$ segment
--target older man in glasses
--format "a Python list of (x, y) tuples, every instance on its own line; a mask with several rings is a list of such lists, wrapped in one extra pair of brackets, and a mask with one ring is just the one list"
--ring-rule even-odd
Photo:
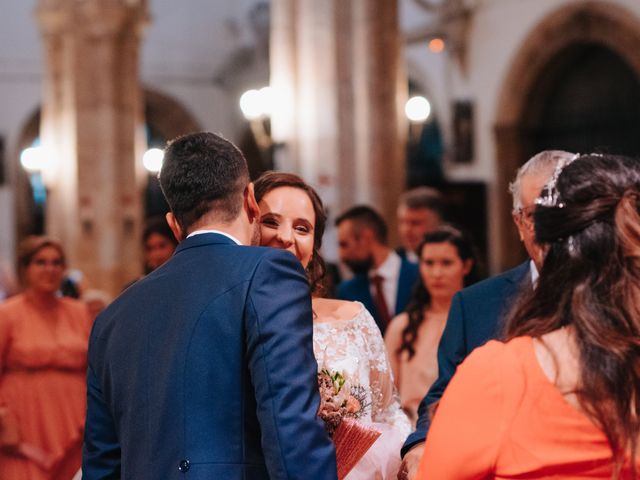
[(513, 218), (521, 239), (530, 258), (515, 268), (465, 289), (454, 296), (446, 326), (438, 350), (439, 377), (432, 386), (420, 405), (416, 431), (409, 436), (402, 450), (403, 463), (398, 476), (398, 480), (411, 480), (415, 475), (424, 446), (426, 435), (430, 425), (429, 406), (439, 400), (458, 366), (472, 350), (499, 335), (500, 322), (518, 293), (524, 288), (531, 288), (537, 280), (538, 272), (542, 265), (543, 253), (541, 246), (536, 243), (533, 225), (533, 215), (536, 199), (552, 176), (559, 162), (571, 159), (575, 154), (562, 151), (543, 151), (530, 159), (518, 170), (515, 180), (509, 187), (513, 197)]

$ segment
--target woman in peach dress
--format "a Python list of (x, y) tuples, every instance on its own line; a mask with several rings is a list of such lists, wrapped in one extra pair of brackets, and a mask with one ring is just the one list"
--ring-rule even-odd
[(87, 309), (81, 302), (56, 295), (64, 274), (65, 258), (61, 246), (52, 240), (41, 237), (29, 237), (21, 244), (19, 255), (20, 276), (25, 288), (24, 292), (0, 304), (0, 477), (9, 480), (69, 480), (80, 467), (86, 396), (85, 379), (87, 362), (86, 355), (90, 322)]

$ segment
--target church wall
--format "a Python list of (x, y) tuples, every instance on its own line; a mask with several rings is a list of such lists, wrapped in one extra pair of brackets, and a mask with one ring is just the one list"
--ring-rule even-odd
[[(454, 181), (469, 181), (474, 180), (486, 182), (488, 189), (488, 226), (490, 267), (493, 272), (499, 269), (499, 255), (502, 248), (498, 222), (500, 211), (499, 198), (502, 193), (496, 190), (496, 147), (494, 131), (501, 91), (519, 48), (540, 22), (555, 10), (567, 5), (588, 3), (583, 1), (539, 0), (494, 0), (482, 2), (468, 2), (481, 4), (473, 18), (467, 39), (467, 73), (463, 72), (456, 61), (441, 54), (433, 54), (428, 50), (426, 41), (406, 46), (406, 54), (409, 64), (416, 66), (412, 72), (424, 73), (423, 81), (429, 85), (432, 104), (444, 128), (445, 143), (451, 149), (451, 105), (454, 100), (470, 99), (474, 106), (474, 160), (468, 165), (458, 165), (448, 162), (444, 163), (447, 179)], [(412, 5), (414, 1), (405, 1), (403, 5), (403, 27), (407, 30), (420, 24), (420, 18), (428, 20), (429, 16)], [(608, 3), (623, 7), (640, 17), (640, 3), (635, 0), (612, 0)]]

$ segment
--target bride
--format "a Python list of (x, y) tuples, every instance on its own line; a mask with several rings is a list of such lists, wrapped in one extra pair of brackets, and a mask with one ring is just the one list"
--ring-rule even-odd
[(383, 340), (375, 321), (361, 303), (322, 298), (322, 280), (324, 276), (324, 263), (319, 253), (326, 220), (324, 209), (318, 194), (297, 175), (278, 172), (266, 172), (255, 183), (255, 193), (260, 209), (260, 245), (288, 250), (299, 259), (306, 271), (313, 295), (312, 304), (314, 314), (313, 345), (319, 369), (341, 374), (362, 393), (360, 400), (361, 410), (358, 416), (359, 421), (370, 425), (382, 434), (346, 478), (350, 480), (394, 479), (401, 462), (399, 452), (405, 438), (410, 432), (410, 422), (401, 410)]

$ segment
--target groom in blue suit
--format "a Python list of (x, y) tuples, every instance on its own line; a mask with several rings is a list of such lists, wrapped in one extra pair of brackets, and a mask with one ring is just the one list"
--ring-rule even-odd
[(308, 283), (298, 259), (284, 250), (244, 246), (252, 243), (259, 213), (244, 158), (236, 147), (215, 134), (197, 133), (176, 139), (167, 147), (159, 181), (172, 211), (166, 217), (180, 244), (170, 261), (130, 287), (97, 318), (90, 338), (87, 382), (88, 400), (83, 457), (83, 479), (198, 480), (337, 479), (334, 446), (316, 415), (319, 404), (316, 364), (312, 348), (312, 314)]
[(499, 338), (503, 319), (519, 293), (533, 287), (543, 260), (543, 251), (534, 239), (533, 218), (535, 200), (551, 177), (559, 160), (572, 158), (574, 154), (561, 151), (543, 151), (533, 157), (519, 169), (510, 190), (513, 195), (513, 218), (522, 241), (531, 259), (511, 270), (471, 286), (459, 292), (453, 297), (446, 326), (438, 348), (438, 361), (439, 375), (420, 404), (416, 429), (407, 439), (402, 449), (403, 462), (398, 476), (398, 480), (411, 480), (415, 474), (424, 449), (424, 443), (430, 424), (429, 407), (441, 398), (457, 367), (474, 349), (494, 338)]

